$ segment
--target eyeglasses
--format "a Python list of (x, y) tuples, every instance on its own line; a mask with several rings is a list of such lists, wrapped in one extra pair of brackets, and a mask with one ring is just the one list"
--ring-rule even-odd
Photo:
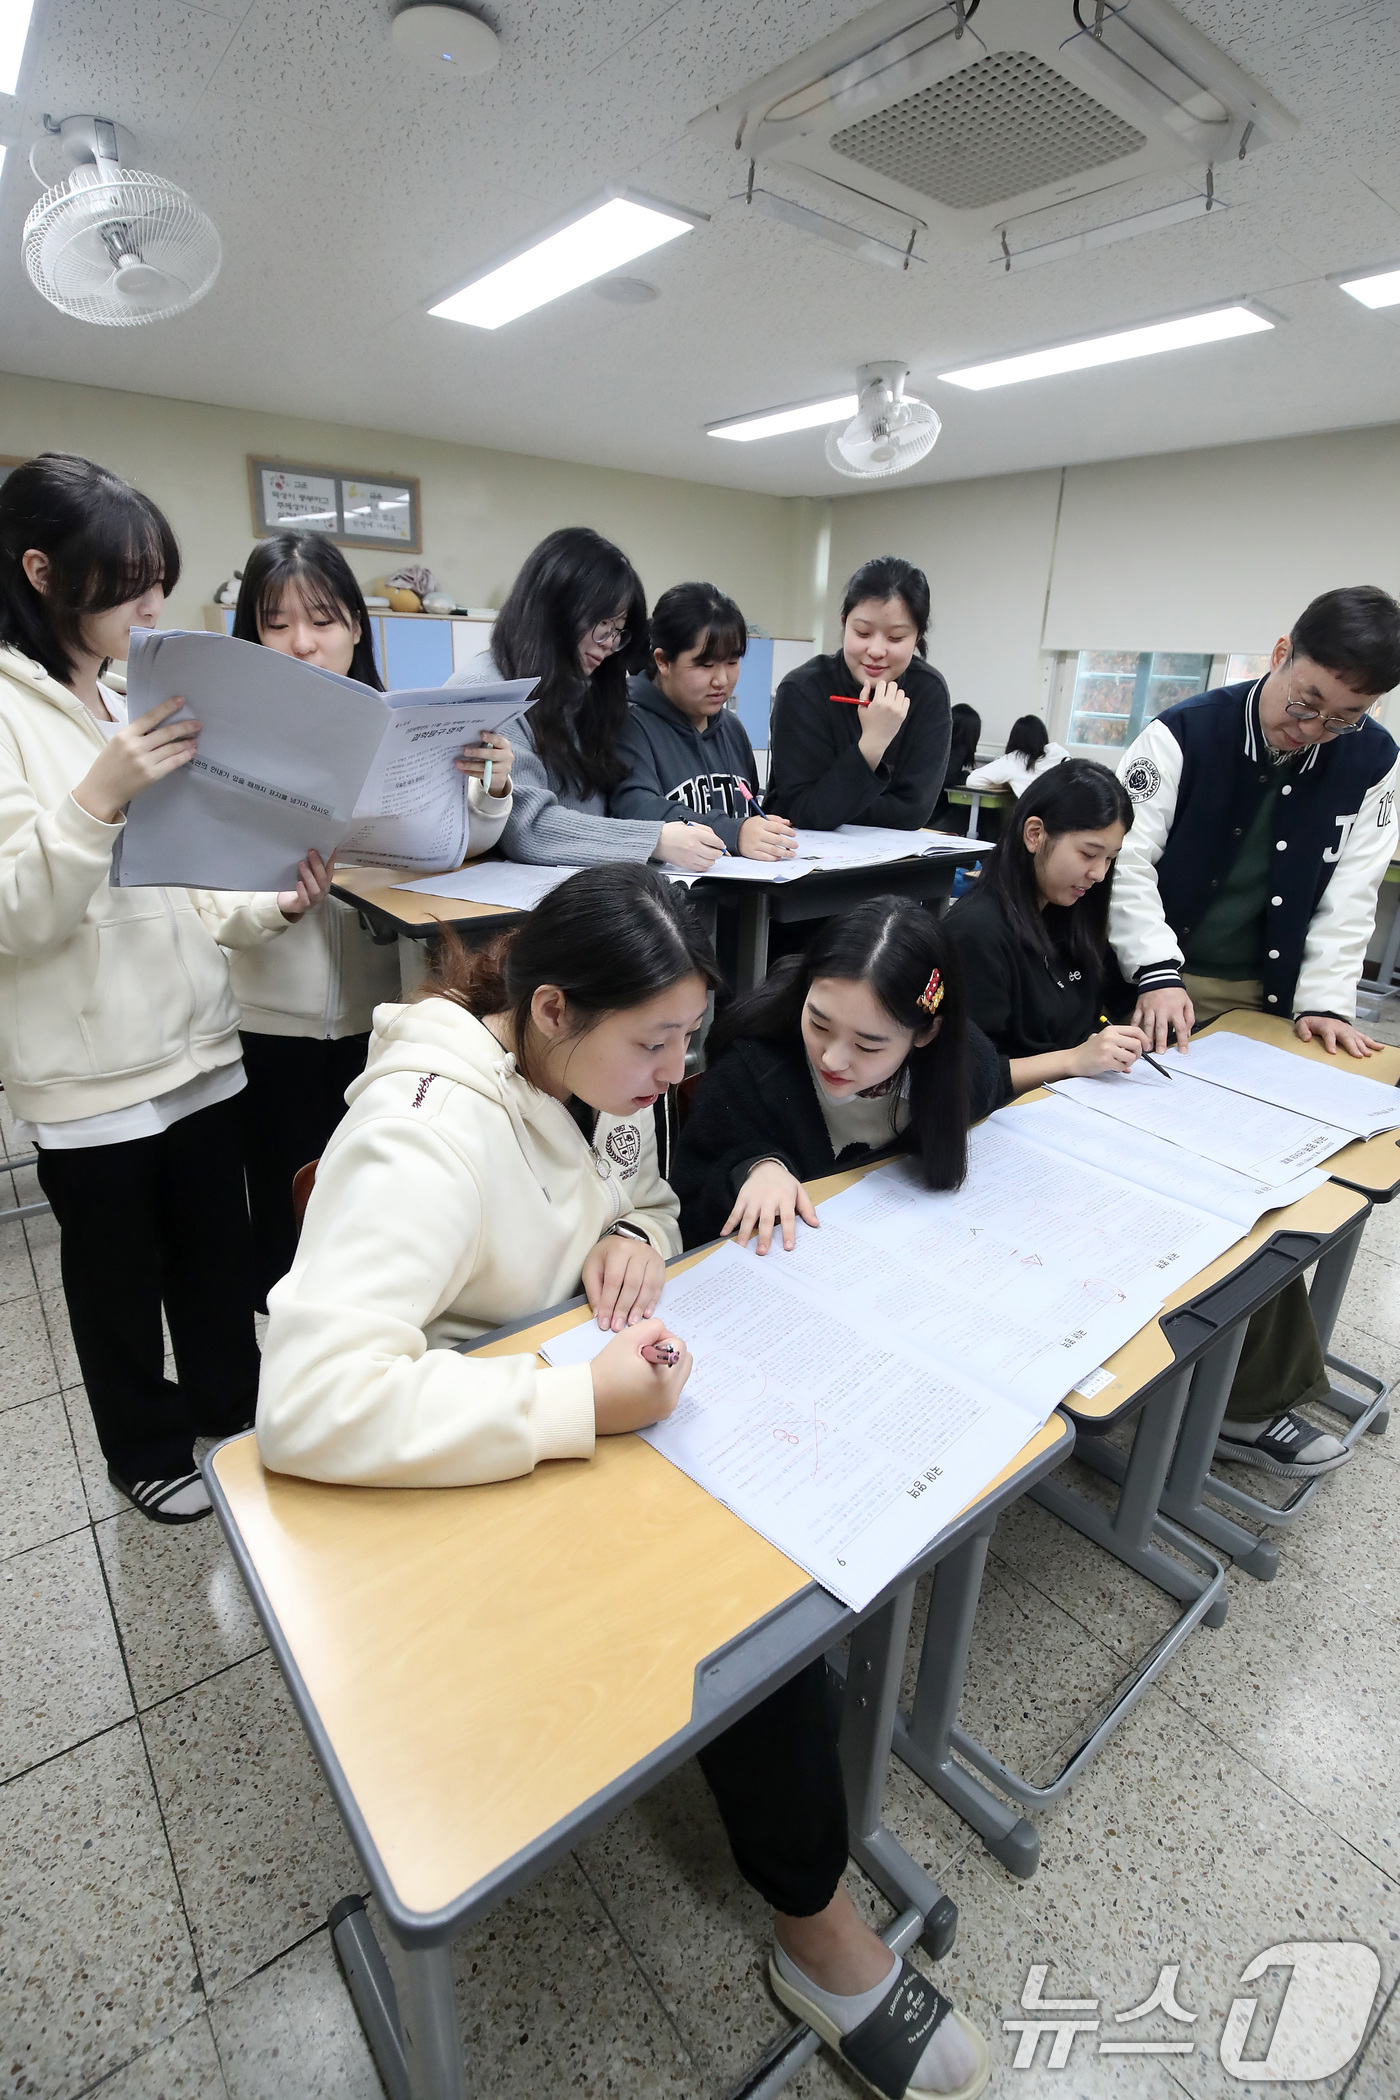
[(1369, 708), (1357, 721), (1345, 723), (1321, 710), (1294, 703), (1291, 697), (1293, 663), (1290, 657), (1289, 670), (1289, 692), (1284, 704), (1284, 711), (1295, 720), (1306, 723), (1321, 722), (1324, 726), (1324, 735), (1343, 736), (1359, 732), (1369, 718)]
[(620, 646), (627, 633), (628, 623), (626, 619), (622, 619), (599, 624), (589, 631), (588, 639), (612, 652)]

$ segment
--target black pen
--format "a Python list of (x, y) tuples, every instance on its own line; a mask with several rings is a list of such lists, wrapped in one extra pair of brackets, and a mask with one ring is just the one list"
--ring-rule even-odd
[[(1163, 1077), (1169, 1081), (1172, 1079), (1172, 1075), (1149, 1054), (1144, 1050), (1141, 1054), (1144, 1060), (1148, 1064)], [(1105, 1028), (1108, 1024), (1108, 1017), (1101, 1013), (1100, 1018), (1100, 1025)]]

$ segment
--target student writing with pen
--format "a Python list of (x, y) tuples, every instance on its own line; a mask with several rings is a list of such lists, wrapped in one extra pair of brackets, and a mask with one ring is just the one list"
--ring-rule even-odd
[(729, 706), (747, 646), (747, 627), (738, 605), (707, 582), (691, 582), (672, 587), (657, 600), (650, 618), (650, 662), (629, 680), (630, 713), (617, 742), (625, 775), (608, 797), (609, 814), (620, 819), (667, 818), (687, 811), (698, 834), (717, 839), (725, 852), (764, 862), (791, 858), (796, 844), (794, 828), (786, 818), (765, 815), (759, 807), (757, 770), (748, 734)]

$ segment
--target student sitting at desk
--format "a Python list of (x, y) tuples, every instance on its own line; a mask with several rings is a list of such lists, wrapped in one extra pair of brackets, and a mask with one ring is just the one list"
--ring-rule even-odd
[(650, 620), (651, 664), (629, 680), (630, 713), (617, 743), (625, 774), (608, 798), (610, 816), (666, 820), (686, 810), (721, 839), (727, 852), (761, 861), (788, 859), (796, 848), (793, 828), (785, 818), (764, 816), (760, 808), (757, 770), (747, 731), (728, 705), (737, 683), (747, 643), (747, 627), (738, 605), (708, 583), (692, 582), (672, 587), (655, 603)]
[(867, 562), (848, 582), (842, 606), (842, 648), (836, 655), (814, 657), (782, 680), (773, 704), (767, 808), (804, 828), (834, 829), (846, 823), (915, 830), (927, 824), (944, 784), (951, 744), (948, 685), (924, 660), (931, 598), (925, 574), (905, 560), (888, 555)]
[(735, 1231), (742, 1242), (757, 1231), (759, 1253), (767, 1253), (777, 1224), (787, 1249), (795, 1245), (795, 1216), (815, 1225), (816, 1213), (801, 1184), (900, 1145), (918, 1151), (930, 1188), (956, 1188), (966, 1174), (968, 1126), (1000, 1104), (1005, 1091), (995, 1052), (978, 1028), (966, 1026), (963, 976), (945, 930), (933, 914), (913, 901), (881, 896), (824, 923), (806, 951), (775, 963), (764, 983), (722, 1013), (709, 1034), (707, 1069), (698, 1082), (678, 1144), (674, 1174), (687, 1246)]
[[(292, 1271), (272, 1291), (257, 1426), (266, 1465), (316, 1479), (394, 1487), (465, 1485), (526, 1475), (543, 1459), (589, 1459), (596, 1435), (632, 1431), (670, 1413), (690, 1372), (690, 1357), (652, 1314), (678, 1237), (674, 1195), (661, 1181), (628, 1187), (608, 1149), (594, 1150), (585, 1134), (597, 1113), (634, 1119), (678, 1079), (716, 974), (708, 944), (685, 894), (650, 870), (624, 865), (586, 870), (562, 884), (498, 947), (470, 957), (446, 942), (430, 993), (409, 1006), (379, 1008), (368, 1067), (322, 1160)], [(909, 2035), (896, 2090), (973, 2096), (985, 2086), (989, 2062), (982, 2038), (864, 1924), (843, 1885), (848, 1838), (844, 1789), (820, 1657), (699, 1754), (742, 1873), (777, 1911), (774, 1975), (778, 1993), (831, 2036), (894, 2021)], [(591, 1365), (541, 1370), (534, 1355), (484, 1359), (456, 1354), (451, 1344), (582, 1291), (615, 1335)], [(675, 1365), (652, 1360), (662, 1342), (679, 1349)]]
[(1016, 720), (1009, 731), (1003, 756), (967, 772), (965, 784), (972, 791), (1009, 789), (1018, 799), (1034, 779), (1065, 760), (1068, 754), (1064, 747), (1050, 739), (1045, 724), (1035, 715), (1025, 715)]
[(1112, 869), (1134, 818), (1132, 801), (1112, 771), (1094, 762), (1067, 760), (1043, 773), (1022, 794), (976, 886), (952, 906), (943, 925), (960, 958), (969, 1014), (1003, 1058), (1009, 1092), (1015, 1095), (1057, 1079), (1130, 1069), (1144, 1048), (1144, 1036), (1134, 1027), (1099, 1027)]
[(931, 827), (942, 831), (966, 833), (969, 813), (966, 808), (953, 806), (948, 799), (948, 789), (965, 787), (969, 772), (975, 767), (977, 750), (982, 731), (981, 716), (974, 707), (960, 701), (952, 705), (950, 712), (951, 733), (948, 763), (943, 786), (930, 819)]
[(620, 741), (628, 720), (627, 675), (644, 664), (648, 621), (642, 584), (626, 555), (593, 530), (577, 526), (553, 532), (529, 554), (494, 623), (490, 647), (447, 681), (450, 686), (529, 677), (539, 680), (529, 706), (503, 726), (515, 754), (513, 807), (501, 840), (506, 855), (518, 861), (557, 865), (660, 860), (692, 872), (704, 872), (725, 851), (724, 842), (707, 825), (682, 819), (628, 818), (607, 815), (608, 799), (626, 774)]
[[(364, 1067), (374, 1006), (400, 996), (397, 945), (376, 945), (354, 908), (329, 895), (280, 941), (231, 955), (230, 977), (239, 1006), (247, 1087), (240, 1101), (250, 1210), (254, 1233), (258, 1305), (265, 1310), (266, 1293), (290, 1265), (297, 1245), (291, 1186), (298, 1169), (320, 1156), (345, 1108), (345, 1089)], [(233, 635), (383, 691), (362, 592), (341, 550), (318, 532), (287, 532), (258, 542), (245, 565), (233, 626)], [(469, 854), (483, 853), (496, 843), (510, 812), (511, 744), (499, 732), (485, 732), (479, 743), (464, 749), (457, 767), (468, 776)], [(489, 795), (481, 780), (488, 757), (494, 768)]]
[[(59, 1226), (62, 1281), (77, 1357), (110, 1481), (153, 1523), (190, 1523), (212, 1512), (192, 1455), (196, 1436), (229, 1436), (251, 1421), (258, 1377), (252, 1256), (236, 1098), (245, 1084), (226, 954), (283, 933), (323, 895), (328, 877), (318, 854), (308, 855), (296, 890), (259, 896), (111, 886), (111, 861), (132, 799), (191, 763), (200, 722), (170, 719), (183, 703), (172, 698), (131, 722), (109, 663), (127, 658), (132, 627), (154, 627), (181, 570), (175, 536), (157, 507), (115, 475), (80, 457), (46, 454), (12, 470), (0, 491), (0, 1066), (19, 1141), (36, 1146), (38, 1179)], [(177, 1375), (165, 1373), (161, 1309), (168, 1319)]]
[[(1400, 605), (1382, 589), (1365, 586), (1331, 590), (1314, 600), (1274, 648), (1266, 676), (1182, 700), (1151, 723), (1124, 756), (1118, 771), (1136, 807), (1136, 820), (1120, 859), (1108, 935), (1137, 999), (1132, 1018), (1160, 1052), (1174, 1033), (1178, 1052), (1187, 1053), (1190, 1029), (1236, 1007), (1291, 1016), (1298, 1036), (1363, 1059), (1380, 1047), (1355, 1026), (1356, 988), (1374, 922), (1378, 890), (1396, 843), (1397, 745), (1369, 713), (1376, 699), (1400, 682)], [(1287, 1478), (1301, 1478), (1343, 1464), (1350, 1453), (1292, 1410), (1296, 1402), (1325, 1396), (1330, 1385), (1301, 1279), (1251, 1322), (1217, 1453)]]

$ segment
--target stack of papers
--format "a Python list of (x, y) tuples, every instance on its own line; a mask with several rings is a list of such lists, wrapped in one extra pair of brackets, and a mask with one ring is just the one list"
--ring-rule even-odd
[(428, 869), (457, 866), (466, 852), (468, 829), (467, 779), (453, 765), (460, 748), (520, 710), (535, 681), (385, 694), (255, 644), (207, 632), (132, 632), (127, 711), (133, 720), (166, 699), (180, 697), (185, 707), (171, 719), (197, 718), (203, 724), (194, 760), (133, 799), (114, 854), (112, 880), (115, 886), (167, 885), (254, 891), (292, 888), (307, 852)]
[(894, 862), (968, 851), (967, 839), (924, 831), (907, 831), (845, 824), (834, 831), (797, 829), (797, 851), (790, 860), (770, 862), (729, 855), (713, 863), (703, 876), (689, 879), (768, 883), (788, 883), (813, 873), (864, 868)]
[(393, 886), (399, 890), (521, 910), (531, 910), (554, 888), (580, 870), (572, 866), (537, 865), (485, 858), (449, 873)]

